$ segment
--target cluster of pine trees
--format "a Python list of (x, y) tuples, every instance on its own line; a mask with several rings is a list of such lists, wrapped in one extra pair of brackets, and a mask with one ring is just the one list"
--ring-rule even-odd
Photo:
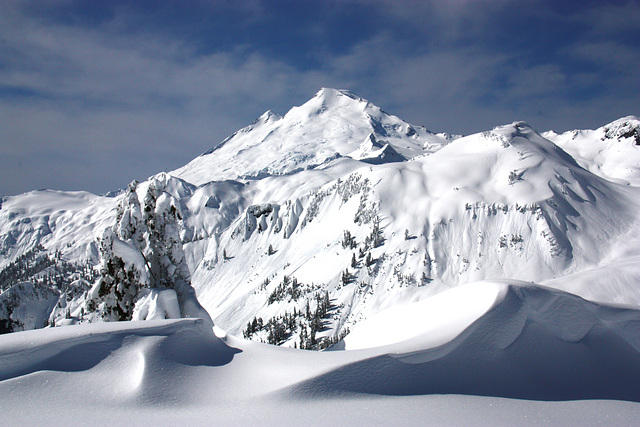
[[(58, 300), (53, 310), (52, 316), (65, 307), (69, 301), (84, 298), (90, 287), (90, 283), (96, 280), (97, 273), (89, 262), (78, 264), (68, 262), (63, 259), (60, 252), (48, 253), (40, 243), (20, 256), (0, 271), (0, 333), (12, 332), (28, 328), (21, 321), (13, 317), (13, 312), (27, 300), (37, 305), (48, 306), (51, 300)], [(35, 327), (45, 327), (49, 322)]]
[(72, 264), (62, 259), (59, 250), (52, 255), (46, 252), (45, 248), (40, 243), (20, 256), (0, 271), (0, 292), (4, 291), (17, 283), (29, 281), (36, 284), (55, 287), (61, 290), (66, 290), (67, 286), (73, 281), (79, 278), (89, 281), (95, 279), (95, 273), (92, 267), (88, 262), (83, 264)]
[[(318, 339), (317, 334), (323, 330), (332, 307), (330, 301), (328, 291), (323, 293), (317, 293), (313, 299), (313, 305), (308, 299), (303, 310), (299, 310), (294, 306), (293, 312), (286, 312), (281, 315), (273, 317), (266, 322), (261, 318), (254, 317), (252, 321), (248, 322), (247, 326), (243, 332), (243, 336), (247, 339), (259, 339), (270, 344), (280, 345), (291, 339), (294, 335), (298, 335), (298, 339), (294, 343), (294, 347), (305, 349), (312, 349), (316, 350), (324, 348), (338, 341), (328, 338)], [(292, 283), (294, 279), (289, 281)]]
[(302, 295), (302, 289), (301, 285), (295, 277), (292, 278), (286, 275), (285, 275), (282, 282), (280, 283), (268, 297), (268, 304), (272, 304), (278, 301), (282, 301), (286, 299), (289, 301), (294, 300), (298, 300)]

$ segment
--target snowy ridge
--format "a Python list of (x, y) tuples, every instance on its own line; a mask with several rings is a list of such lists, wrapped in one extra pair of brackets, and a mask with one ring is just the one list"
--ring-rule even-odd
[[(229, 332), (239, 334), (253, 317), (267, 319), (305, 309), (306, 299), (289, 297), (270, 303), (264, 303), (286, 277), (294, 277), (312, 292), (328, 291), (335, 309), (329, 323), (333, 336), (390, 304), (424, 297), (456, 285), (492, 277), (506, 277), (530, 281), (548, 280), (593, 267), (609, 256), (614, 238), (625, 233), (638, 217), (634, 209), (637, 190), (614, 185), (583, 170), (566, 153), (520, 122), (457, 140), (437, 152), (405, 162), (362, 167), (297, 199), (257, 198), (261, 203), (249, 207), (207, 252), (194, 277), (200, 300)], [(624, 276), (627, 298), (609, 291), (613, 282), (610, 275), (593, 276), (589, 288), (572, 284), (572, 292), (597, 294), (600, 301), (637, 303), (638, 287)], [(345, 159), (323, 170), (327, 176), (353, 163)], [(292, 188), (300, 182), (294, 177), (277, 179), (282, 188)], [(300, 330), (294, 331), (286, 345), (295, 345)], [(373, 243), (372, 236), (377, 227), (380, 242)], [(554, 284), (562, 289), (565, 284), (560, 281)], [(344, 242), (346, 231), (352, 240)]]
[(617, 120), (607, 125), (594, 130), (576, 130), (557, 134), (552, 131), (547, 132), (542, 135), (556, 144), (572, 155), (580, 165), (597, 175), (623, 183), (636, 186), (640, 185), (640, 120), (634, 116), (629, 116)]

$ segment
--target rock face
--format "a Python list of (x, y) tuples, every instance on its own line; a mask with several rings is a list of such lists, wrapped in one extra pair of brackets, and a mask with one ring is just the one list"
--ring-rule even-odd
[[(604, 144), (627, 147), (629, 160), (640, 151), (635, 142), (636, 118), (624, 118), (595, 131), (579, 131), (575, 140), (549, 132), (541, 135), (521, 121), (465, 137), (437, 134), (405, 122), (349, 92), (323, 88), (313, 99), (281, 116), (269, 112), (180, 169), (132, 185), (113, 199), (84, 193), (34, 192), (5, 199), (0, 208), (0, 267), (4, 271), (35, 246), (57, 262), (18, 279), (47, 286), (58, 298), (45, 323), (58, 324), (88, 321), (207, 316), (204, 307), (219, 326), (234, 334), (282, 345), (318, 348), (337, 342), (352, 326), (386, 308), (417, 300), (472, 281), (495, 278), (540, 282), (600, 301), (640, 305), (640, 251), (637, 239), (639, 190), (633, 178), (640, 168), (627, 160), (623, 169), (612, 169), (615, 149), (596, 151)], [(66, 276), (48, 279), (64, 262), (68, 269)], [(14, 272), (1, 283), (4, 290), (16, 284)], [(70, 288), (72, 274), (83, 285)]]

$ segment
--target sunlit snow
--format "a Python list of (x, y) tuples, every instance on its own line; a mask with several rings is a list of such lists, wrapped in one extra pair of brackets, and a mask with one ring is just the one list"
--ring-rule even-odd
[[(0, 332), (15, 332), (0, 336), (0, 407), (5, 423), (170, 424), (327, 424), (326, 413), (334, 424), (634, 424), (640, 414), (640, 123), (633, 115), (592, 130), (540, 133), (519, 121), (466, 137), (437, 133), (407, 123), (346, 90), (322, 89), (309, 101), (280, 116), (270, 111), (177, 171), (159, 173), (108, 198), (83, 192), (34, 191), (0, 200)], [(132, 321), (99, 322), (126, 318)]]

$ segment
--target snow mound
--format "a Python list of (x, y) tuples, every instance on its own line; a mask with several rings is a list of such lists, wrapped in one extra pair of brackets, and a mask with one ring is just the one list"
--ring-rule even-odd
[[(383, 354), (349, 364), (295, 386), (290, 392), (311, 394), (358, 393), (393, 395), (442, 394), (467, 394), (541, 400), (608, 399), (640, 401), (640, 311), (591, 303), (573, 295), (529, 284), (506, 282), (500, 292), (502, 299), (449, 343), (430, 348), (415, 343), (431, 343), (434, 326), (426, 325), (422, 332), (427, 337), (421, 337), (417, 332), (422, 325), (411, 324), (414, 338), (381, 348)], [(469, 294), (462, 301), (472, 301), (474, 285), (486, 288), (488, 284), (470, 284), (461, 291)], [(486, 308), (486, 300), (477, 302), (481, 310)], [(440, 327), (446, 328), (450, 325), (446, 320)], [(407, 314), (415, 310), (408, 308)]]
[[(230, 336), (219, 338), (204, 320), (190, 319), (87, 324), (14, 333), (0, 336), (0, 389), (4, 421), (11, 424), (45, 423), (55, 420), (84, 419), (88, 424), (123, 423), (188, 423), (261, 424), (276, 417), (287, 425), (299, 422), (301, 413), (324, 420), (328, 409), (335, 410), (331, 420), (338, 423), (410, 423), (437, 414), (438, 421), (468, 424), (471, 420), (495, 425), (497, 420), (539, 422), (553, 420), (571, 424), (607, 419), (607, 424), (636, 421), (640, 399), (640, 311), (594, 304), (571, 295), (525, 283), (505, 282), (484, 282), (465, 285), (433, 300), (444, 304), (457, 298), (480, 317), (452, 322), (453, 314), (437, 324), (415, 324), (419, 310), (430, 307), (421, 302), (396, 319), (388, 319), (397, 330), (396, 340), (385, 339), (384, 346), (352, 351), (309, 352), (249, 342)], [(617, 399), (621, 401), (593, 401), (583, 404), (572, 399)], [(461, 415), (460, 408), (472, 408), (472, 419)], [(454, 322), (462, 331), (456, 336), (448, 330)], [(432, 334), (444, 337), (438, 344), (432, 340)], [(411, 336), (401, 334), (402, 329), (413, 330)]]
[(420, 341), (420, 345), (430, 348), (442, 345), (450, 341), (460, 334), (472, 323), (501, 301), (506, 294), (507, 287), (503, 284), (492, 282), (480, 282), (460, 286), (415, 303), (393, 307), (377, 314), (373, 317), (357, 324), (355, 328), (345, 337), (341, 345), (335, 347), (347, 350), (352, 350), (384, 346), (417, 339), (428, 336), (429, 342)]
[[(67, 326), (63, 328), (50, 328), (3, 335), (0, 340), (0, 383), (4, 388), (13, 386), (20, 389), (20, 383), (6, 382), (11, 379), (21, 377), (28, 383), (38, 378), (30, 374), (37, 373), (44, 374), (48, 371), (65, 373), (92, 371), (90, 387), (95, 388), (95, 396), (85, 396), (84, 400), (99, 403), (120, 402), (124, 399), (152, 398), (154, 393), (171, 393), (181, 382), (179, 365), (194, 366), (220, 366), (230, 362), (237, 350), (230, 348), (214, 335), (208, 323), (201, 319), (182, 319), (138, 322), (110, 322)], [(107, 381), (104, 385), (97, 387), (100, 381)]]

